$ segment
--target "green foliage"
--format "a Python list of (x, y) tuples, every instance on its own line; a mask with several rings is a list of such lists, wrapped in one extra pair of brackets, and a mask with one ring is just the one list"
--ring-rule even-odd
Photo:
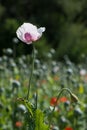
[(44, 116), (43, 112), (39, 109), (38, 108), (35, 112), (35, 130), (49, 130), (49, 126), (44, 123)]
[(44, 114), (40, 109), (36, 109), (32, 104), (32, 103), (24, 99), (20, 98), (17, 99), (17, 100), (22, 102), (25, 106), (27, 108), (28, 112), (25, 112), (26, 124), (29, 128), (29, 130), (49, 130), (49, 126), (46, 124), (45, 124), (44, 120), (45, 116), (44, 118)]
[(33, 105), (29, 102), (26, 100), (24, 100), (24, 103), (26, 107), (27, 108), (29, 113), (30, 113), (31, 116), (33, 116)]
[[(68, 26), (66, 24), (66, 29), (65, 28), (64, 32), (65, 30), (64, 35), (60, 42), (59, 46), (57, 50), (58, 50), (57, 53), (59, 57), (62, 57), (67, 54), (73, 61), (78, 62), (76, 61), (81, 61), (82, 56), (83, 54), (87, 55), (87, 51), (86, 50), (87, 46), (86, 42), (87, 44), (87, 29), (81, 24), (72, 24), (68, 25)], [(68, 28), (69, 25), (69, 28), (68, 30), (67, 28)]]
[[(4, 53), (2, 57), (0, 57), (0, 130), (42, 130), (57, 129), (62, 130), (66, 128), (67, 127), (75, 130), (75, 129), (79, 130), (86, 129), (87, 115), (87, 64), (87, 60), (82, 64), (77, 64), (73, 63), (66, 57), (64, 65), (62, 62), (55, 61), (51, 54), (56, 54), (51, 49), (49, 53), (52, 56), (48, 57), (48, 54), (45, 55), (47, 60), (43, 60), (41, 61), (38, 59), (35, 60), (35, 68), (33, 72), (33, 78), (31, 84), (31, 91), (29, 101), (28, 101), (24, 98), (18, 98), (21, 97), (26, 97), (28, 83), (30, 71), (31, 69), (31, 62), (28, 63), (28, 58), (24, 55), (20, 57), (15, 60), (11, 55), (11, 50), (7, 49), (9, 50), (5, 50), (5, 55)], [(61, 89), (62, 88), (66, 88), (66, 87), (70, 88), (70, 89), (75, 95), (72, 94), (71, 96), (65, 91), (62, 93), (59, 99), (58, 104), (56, 103), (55, 111), (52, 114), (53, 106), (55, 105), (56, 97)], [(80, 99), (79, 103), (75, 104), (72, 100), (76, 101), (76, 96)], [(38, 100), (37, 106), (37, 110), (36, 107), (36, 90), (38, 94), (37, 102)], [(84, 36), (85, 34), (87, 32), (84, 32)]]
[(5, 9), (0, 3), (0, 21), (5, 11)]
[(10, 18), (6, 19), (4, 26), (6, 31), (8, 31), (12, 34), (14, 34), (18, 26), (18, 23), (16, 19), (15, 19)]
[[(44, 55), (50, 50), (50, 46), (45, 37), (42, 37), (39, 42), (38, 40), (35, 44), (35, 47), (38, 51), (38, 56), (40, 59), (44, 59), (45, 58)], [(40, 55), (39, 56), (39, 54), (40, 54)]]
[(68, 17), (68, 20), (73, 20), (76, 16), (76, 15), (82, 11), (84, 3), (84, 0), (83, 2), (80, 0), (66, 0), (68, 1), (63, 0), (59, 0), (58, 3), (61, 7), (62, 5), (62, 7), (64, 11)]

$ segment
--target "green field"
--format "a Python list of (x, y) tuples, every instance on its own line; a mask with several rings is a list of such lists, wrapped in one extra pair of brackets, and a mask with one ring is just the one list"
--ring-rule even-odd
[[(38, 115), (37, 116), (38, 120), (37, 121), (38, 125), (39, 125), (43, 124), (43, 120), (44, 120), (44, 126), (43, 130), (48, 130), (44, 128), (50, 123), (50, 130), (86, 130), (87, 114), (87, 71), (86, 60), (84, 63), (78, 64), (77, 65), (73, 63), (66, 56), (64, 61), (60, 62), (56, 60), (52, 57), (56, 54), (51, 50), (48, 54), (45, 54), (45, 56), (44, 60), (42, 59), (38, 60), (38, 52), (36, 53), (36, 57), (34, 63), (34, 68), (33, 75), (31, 81), (30, 93), (29, 98), (29, 105), (37, 105)], [(33, 130), (35, 129), (30, 126), (34, 126), (33, 122), (35, 122), (30, 118), (32, 115), (32, 111), (31, 106), (26, 107), (28, 106), (21, 100), (26, 100), (27, 93), (30, 74), (32, 65), (30, 64), (32, 63), (31, 59), (31, 55), (22, 55), (21, 57), (13, 58), (12, 53), (14, 52), (8, 51), (11, 49), (7, 49), (6, 51), (0, 59), (0, 130)], [(78, 103), (67, 90), (66, 88), (67, 88), (74, 94), (79, 98)], [(58, 93), (61, 91), (62, 88), (64, 90), (58, 98), (58, 102), (57, 99)], [(42, 121), (39, 122), (41, 115), (42, 114), (44, 119), (41, 119)], [(33, 112), (34, 119), (35, 118), (36, 120), (36, 117)], [(55, 106), (55, 110), (53, 111), (54, 106)], [(38, 128), (34, 130), (39, 130)], [(42, 113), (43, 111), (44, 115)], [(37, 104), (36, 103), (37, 100)], [(42, 126), (41, 129), (42, 130)]]

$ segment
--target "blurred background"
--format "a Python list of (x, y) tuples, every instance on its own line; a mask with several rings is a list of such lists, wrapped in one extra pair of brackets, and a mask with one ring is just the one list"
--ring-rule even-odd
[[(40, 118), (41, 123), (38, 125), (37, 121), (39, 119), (39, 115), (30, 116), (32, 112), (36, 114), (34, 110), (35, 108), (31, 108), (31, 102), (36, 107), (36, 105), (44, 112), (45, 116), (44, 120), (46, 124), (52, 123), (52, 130), (87, 130), (87, 68), (87, 0), (0, 0), (0, 130), (26, 130), (35, 128), (35, 130), (37, 129), (35, 123), (40, 127), (44, 119)], [(44, 32), (42, 37), (38, 41), (34, 43), (36, 48), (35, 52), (35, 56), (33, 76), (31, 83), (29, 104), (29, 115), (28, 113), (26, 105), (23, 105), (22, 100), (18, 101), (17, 99), (23, 97), (24, 100), (27, 95), (28, 85), (30, 82), (29, 78), (30, 78), (32, 66), (32, 59), (31, 55), (26, 54), (31, 54), (32, 50), (32, 44), (28, 45), (17, 39), (16, 32), (17, 28), (25, 22), (30, 22), (38, 27), (46, 27), (46, 31)], [(57, 99), (56, 97), (62, 88), (69, 88), (79, 99), (79, 103), (75, 104), (76, 99), (73, 98), (73, 96), (64, 91), (57, 103)], [(52, 115), (51, 113), (53, 112), (52, 108), (54, 105), (56, 109)], [(38, 98), (38, 104), (36, 104), (37, 96)], [(36, 94), (38, 90), (38, 97)]]
[(40, 52), (41, 56), (43, 52), (47, 52), (50, 48), (54, 48), (56, 51), (55, 58), (61, 60), (62, 60), (65, 55), (68, 55), (71, 60), (75, 62), (77, 62), (81, 61), (83, 57), (87, 56), (87, 0), (37, 0), (39, 1), (31, 0), (16, 0), (18, 1), (10, 0), (0, 0), (0, 55), (2, 55), (4, 47), (5, 48), (14, 48), (15, 45), (16, 47), (16, 51), (18, 56), (24, 53), (28, 53), (30, 49), (26, 47), (28, 46), (24, 44), (16, 39), (16, 29), (24, 22), (29, 22), (38, 26), (38, 27), (42, 26), (46, 26), (46, 30), (42, 38), (37, 42), (36, 46)]

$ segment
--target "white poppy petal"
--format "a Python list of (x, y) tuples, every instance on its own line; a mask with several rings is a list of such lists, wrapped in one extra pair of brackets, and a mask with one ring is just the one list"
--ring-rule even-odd
[(30, 23), (25, 23), (23, 24), (18, 28), (16, 32), (17, 36), (19, 39), (27, 44), (31, 44), (32, 42), (37, 40), (41, 37), (43, 32), (45, 31), (45, 27), (40, 27), (38, 30), (36, 26)]
[(16, 32), (17, 36), (21, 41), (25, 42), (23, 35), (23, 34), (20, 30), (19, 28)]
[(41, 33), (45, 31), (47, 29), (44, 27), (40, 27), (39, 29), (38, 27), (38, 32)]
[(30, 23), (24, 23), (22, 26), (24, 27), (25, 31), (34, 32), (32, 31), (37, 31), (37, 27)]

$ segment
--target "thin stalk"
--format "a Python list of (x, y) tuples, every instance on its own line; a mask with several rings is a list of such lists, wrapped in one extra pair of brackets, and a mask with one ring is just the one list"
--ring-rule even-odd
[(38, 90), (36, 90), (36, 99), (35, 97), (36, 108), (37, 110), (37, 106), (38, 94)]
[(34, 67), (34, 62), (35, 58), (34, 51), (35, 49), (33, 44), (33, 46), (32, 59), (32, 65), (31, 72), (29, 80), (28, 87), (27, 99), (28, 101), (30, 94), (30, 86), (31, 88), (30, 84), (31, 86), (31, 81), (33, 73)]
[(56, 105), (59, 99), (61, 94), (62, 94), (62, 92), (66, 90), (66, 92), (67, 90), (69, 94), (72, 95), (72, 92), (67, 88), (62, 88), (58, 94), (56, 102), (52, 111), (52, 114), (54, 112)]
[[(51, 113), (52, 115), (54, 111), (57, 103), (60, 97), (63, 92), (64, 91), (68, 91), (69, 94), (72, 95), (72, 92), (67, 88), (62, 88), (59, 92), (57, 96), (57, 100), (56, 101), (53, 109)], [(50, 119), (49, 126), (50, 128), (51, 121)]]

